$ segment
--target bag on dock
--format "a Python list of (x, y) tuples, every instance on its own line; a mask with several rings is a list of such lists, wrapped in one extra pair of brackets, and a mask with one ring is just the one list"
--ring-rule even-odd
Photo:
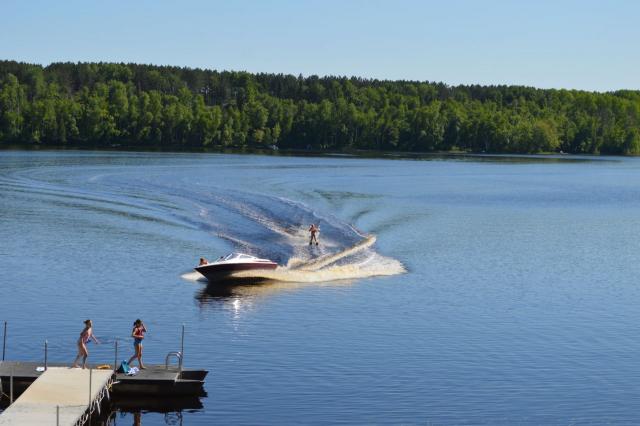
[(129, 373), (130, 369), (128, 362), (123, 360), (117, 370), (118, 373), (122, 373), (126, 374)]

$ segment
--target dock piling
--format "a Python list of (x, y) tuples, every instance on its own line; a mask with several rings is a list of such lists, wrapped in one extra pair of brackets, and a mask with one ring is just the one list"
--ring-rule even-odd
[(116, 373), (118, 368), (117, 362), (118, 358), (118, 339), (116, 338), (114, 342), (114, 350), (115, 354), (114, 359), (114, 373)]
[(10, 404), (13, 404), (14, 388), (13, 369), (13, 367), (12, 367), (10, 375)]
[(184, 343), (185, 329), (185, 325), (183, 322), (182, 326), (181, 343), (181, 351), (180, 349), (181, 357), (181, 365), (184, 360)]
[(92, 405), (93, 401), (92, 392), (92, 371), (93, 371), (91, 367), (89, 367), (89, 405), (88, 403), (89, 409), (89, 422), (87, 423), (91, 424), (92, 414), (93, 409)]
[(49, 341), (45, 340), (44, 347), (44, 368), (46, 372), (48, 365), (48, 342)]
[(3, 343), (2, 357), (2, 361), (4, 361), (5, 360), (6, 346), (7, 325), (7, 321), (4, 321)]

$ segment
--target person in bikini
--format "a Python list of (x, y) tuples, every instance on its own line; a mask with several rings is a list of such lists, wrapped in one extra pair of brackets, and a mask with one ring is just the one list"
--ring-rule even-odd
[(309, 245), (313, 245), (314, 240), (316, 245), (320, 244), (318, 242), (317, 235), (319, 231), (319, 227), (315, 224), (311, 224), (310, 228), (309, 226), (310, 238)]
[(82, 356), (83, 360), (82, 369), (86, 368), (86, 363), (89, 353), (87, 348), (87, 344), (88, 344), (92, 338), (96, 344), (100, 344), (97, 338), (93, 335), (92, 322), (90, 319), (84, 321), (85, 326), (81, 333), (77, 343), (78, 350), (78, 354), (76, 358), (73, 363), (72, 368), (78, 368), (78, 361)]
[(143, 348), (142, 344), (144, 337), (144, 335), (147, 331), (146, 327), (140, 319), (138, 319), (134, 322), (131, 336), (134, 338), (134, 344), (135, 354), (128, 360), (129, 365), (134, 359), (138, 359), (139, 369), (145, 369), (142, 360), (142, 354)]

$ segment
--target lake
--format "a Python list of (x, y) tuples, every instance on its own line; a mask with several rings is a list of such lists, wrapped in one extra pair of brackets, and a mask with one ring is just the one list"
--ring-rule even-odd
[[(0, 151), (0, 321), (8, 321), (7, 359), (40, 360), (47, 339), (50, 360), (72, 362), (83, 320), (91, 318), (102, 345), (90, 345), (90, 362), (112, 362), (115, 338), (129, 357), (131, 322), (142, 317), (149, 329), (144, 349), (146, 363), (163, 363), (167, 352), (179, 349), (181, 328), (185, 324), (185, 366), (210, 370), (201, 407), (166, 413), (142, 412), (141, 424), (437, 424), (568, 424), (639, 423), (640, 379), (639, 347), (640, 293), (640, 159), (607, 157), (488, 157), (377, 159), (338, 156), (320, 157), (58, 151)], [(200, 256), (215, 258), (234, 250), (272, 259), (284, 266), (262, 284), (221, 288), (207, 285), (192, 271)], [(320, 225), (320, 246), (309, 246), (307, 229), (312, 222)], [(118, 424), (134, 423), (133, 413), (116, 413)]]

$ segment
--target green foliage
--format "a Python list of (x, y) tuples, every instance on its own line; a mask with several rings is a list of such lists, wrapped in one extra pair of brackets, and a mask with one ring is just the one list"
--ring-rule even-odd
[(515, 153), (555, 152), (640, 155), (640, 91), (625, 91), (606, 93), (560, 90), (546, 90), (517, 86), (448, 86), (441, 83), (369, 80), (357, 78), (256, 74), (130, 64), (98, 63), (55, 63), (45, 67), (11, 61), (0, 61), (0, 144), (27, 143), (55, 146), (121, 146), (182, 149), (236, 146), (272, 146), (336, 150), (366, 149), (417, 151), (452, 151)]

